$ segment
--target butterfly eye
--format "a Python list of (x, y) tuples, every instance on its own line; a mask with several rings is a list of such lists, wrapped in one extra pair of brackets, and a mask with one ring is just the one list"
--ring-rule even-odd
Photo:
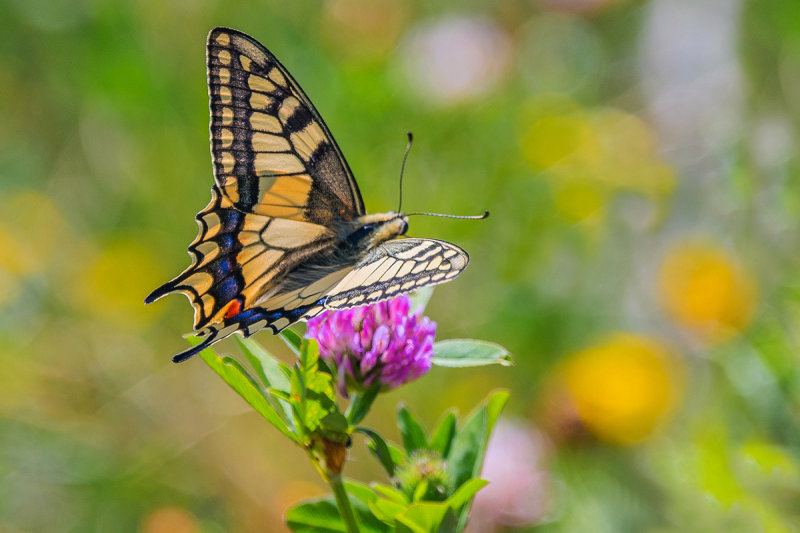
[(364, 225), (360, 227), (348, 236), (347, 241), (353, 245), (356, 245), (371, 234), (375, 228), (376, 225), (374, 223), (370, 223)]
[(405, 221), (403, 221), (403, 225), (401, 230), (400, 233), (401, 235), (405, 235), (408, 229), (408, 223)]

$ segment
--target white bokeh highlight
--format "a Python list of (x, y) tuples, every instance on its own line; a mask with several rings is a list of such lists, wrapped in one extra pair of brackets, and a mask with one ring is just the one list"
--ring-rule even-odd
[(488, 93), (498, 85), (505, 75), (511, 63), (512, 49), (510, 38), (502, 28), (486, 16), (459, 15), (421, 22), (410, 30), (400, 47), (400, 55), (404, 73), (412, 90), (422, 101), (435, 105), (447, 106), (475, 99)]

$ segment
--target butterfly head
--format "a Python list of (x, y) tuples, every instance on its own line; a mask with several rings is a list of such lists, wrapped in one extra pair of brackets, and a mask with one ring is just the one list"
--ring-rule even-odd
[(369, 249), (373, 248), (381, 243), (406, 233), (408, 229), (408, 217), (402, 213), (388, 212), (363, 215), (356, 220), (353, 228), (347, 238), (348, 243), (359, 249)]

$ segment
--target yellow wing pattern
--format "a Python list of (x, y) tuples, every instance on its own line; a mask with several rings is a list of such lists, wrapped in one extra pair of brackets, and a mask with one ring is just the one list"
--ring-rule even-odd
[(323, 120), (311, 102), (288, 72), (270, 52), (255, 40), (236, 30), (217, 28), (210, 32), (207, 43), (207, 63), (211, 118), (210, 127), (215, 179), (220, 191), (239, 211), (329, 225), (341, 220), (351, 220), (365, 213), (363, 203), (356, 183), (346, 162)]
[(199, 235), (189, 247), (194, 263), (178, 277), (152, 292), (145, 301), (149, 303), (170, 292), (182, 292), (189, 298), (194, 308), (194, 328), (199, 329), (207, 325), (235, 317), (239, 312), (252, 307), (259, 301), (274, 293), (291, 269), (306, 258), (330, 246), (334, 236), (326, 227), (296, 220), (275, 218), (251, 213), (243, 213), (233, 208), (230, 201), (213, 187), (211, 203), (196, 216), (200, 230)]

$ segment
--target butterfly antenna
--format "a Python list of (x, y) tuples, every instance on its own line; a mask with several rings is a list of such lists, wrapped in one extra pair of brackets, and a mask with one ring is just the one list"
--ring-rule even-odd
[(399, 203), (397, 213), (401, 213), (402, 199), (402, 187), (404, 172), (405, 167), (408, 155), (410, 151), (413, 141), (413, 136), (411, 132), (407, 132), (408, 141), (402, 163), (401, 168), (399, 190)]
[(481, 220), (489, 217), (489, 211), (485, 209), (485, 212), (481, 215), (455, 215), (435, 213), (422, 212), (418, 212), (407, 214), (406, 216), (422, 215), (427, 216), (435, 216), (440, 217), (460, 219), (464, 219)]
[[(397, 211), (397, 213), (401, 213), (402, 199), (402, 185), (405, 167), (408, 155), (410, 151), (413, 141), (413, 136), (411, 132), (407, 132), (408, 141), (402, 163), (400, 177), (400, 188), (399, 195), (400, 199)], [(464, 216), (422, 212), (418, 212), (409, 214), (407, 216), (417, 215), (434, 216), (449, 218), (466, 219), (471, 219), (478, 220), (487, 218), (489, 215), (489, 211), (485, 210), (484, 214), (480, 215), (468, 215)]]

